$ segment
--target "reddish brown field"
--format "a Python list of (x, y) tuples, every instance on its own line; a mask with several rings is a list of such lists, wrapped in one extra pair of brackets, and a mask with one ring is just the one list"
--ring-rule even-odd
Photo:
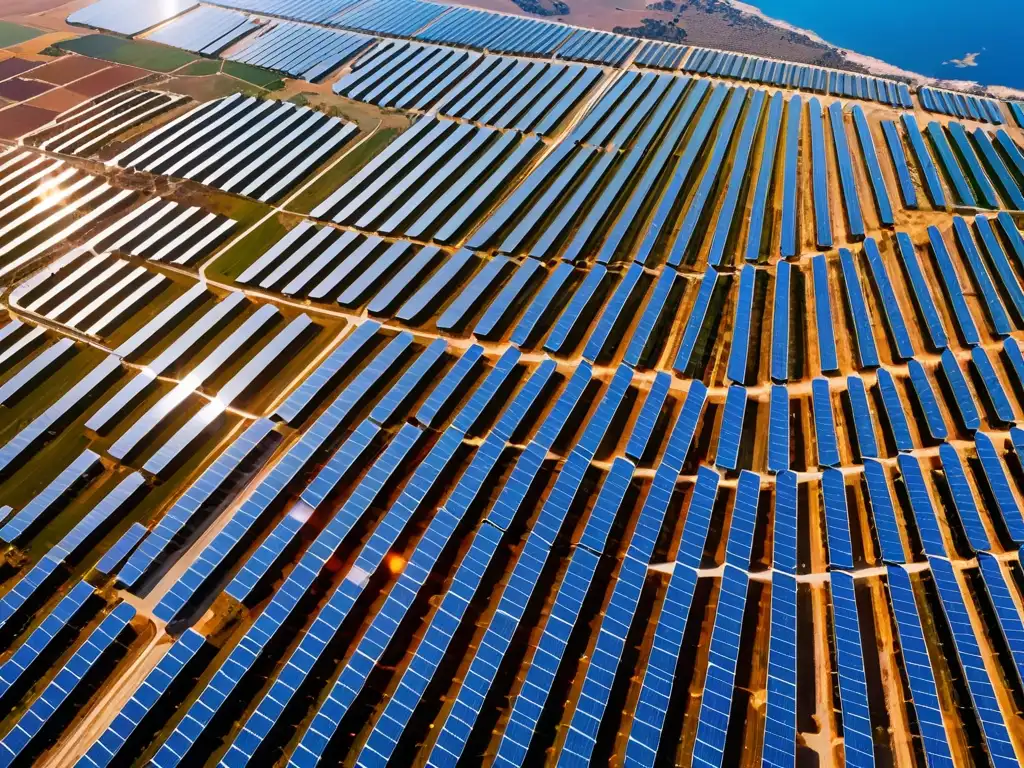
[(0, 120), (0, 138), (7, 139), (16, 139), (46, 124), (56, 117), (56, 113), (45, 109), (41, 109), (27, 104), (17, 104), (3, 110)]
[(44, 65), (33, 73), (33, 78), (57, 85), (64, 85), (109, 67), (110, 63), (75, 55), (69, 55)]
[(0, 96), (11, 101), (27, 101), (50, 90), (54, 87), (47, 83), (15, 77), (0, 83)]
[(81, 79), (71, 85), (70, 89), (77, 93), (90, 97), (94, 97), (119, 86), (147, 77), (150, 73), (141, 69), (125, 66), (113, 66)]
[(87, 96), (75, 92), (67, 88), (56, 88), (32, 100), (32, 106), (61, 113), (66, 111), (88, 100)]
[(22, 74), (39, 66), (40, 63), (14, 57), (0, 61), (0, 80), (5, 80), (16, 76)]

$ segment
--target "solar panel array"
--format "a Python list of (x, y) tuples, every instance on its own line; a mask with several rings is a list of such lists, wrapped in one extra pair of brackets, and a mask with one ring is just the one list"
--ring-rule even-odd
[(145, 134), (111, 161), (120, 167), (192, 180), (225, 191), (266, 201), (278, 200), (348, 141), (356, 131), (355, 125), (311, 109), (280, 101), (265, 101), (236, 94), (201, 105), (181, 118)]
[(910, 91), (906, 84), (882, 78), (769, 59), (743, 54), (693, 47), (683, 67), (684, 71), (777, 86), (793, 88), (835, 96), (875, 101), (888, 105), (908, 108), (912, 107)]
[[(313, 81), (333, 77), (321, 96), (383, 120), (375, 132), (277, 98), (218, 97), (166, 116), (183, 103), (153, 90), (125, 89), (72, 112), (0, 157), (0, 248), (24, 230), (27, 250), (54, 236), (29, 189), (85, 166), (67, 155), (110, 157), (112, 183), (148, 191), (37, 252), (48, 264), (4, 293), (11, 314), (0, 335), (0, 537), (8, 548), (0, 580), (0, 699), (13, 714), (0, 727), (1, 761), (184, 764), (591, 764), (1016, 764), (1024, 753), (1020, 726), (1024, 453), (1024, 241), (1019, 230), (1024, 174), (1018, 127), (966, 116), (918, 119), (903, 83), (418, 0), (228, 0), (178, 12), (135, 34)], [(122, 27), (140, 27), (156, 12), (128, 9)], [(157, 277), (161, 292), (135, 293)]]

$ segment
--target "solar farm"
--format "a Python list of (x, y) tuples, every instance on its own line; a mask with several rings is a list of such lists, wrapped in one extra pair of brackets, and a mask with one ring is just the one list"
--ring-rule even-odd
[[(1019, 766), (1024, 754), (1024, 102), (421, 0), (99, 0), (64, 13), (73, 32), (133, 51), (187, 52), (184, 66), (234, 84), (228, 93), (140, 67), (0, 144), (0, 766), (589, 766)], [(106, 65), (71, 45), (57, 61), (0, 59), (0, 85), (46, 83), (57, 65), (92, 79)]]

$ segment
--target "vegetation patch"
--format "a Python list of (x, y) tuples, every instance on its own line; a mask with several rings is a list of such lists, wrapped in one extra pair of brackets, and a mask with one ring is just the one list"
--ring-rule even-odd
[(541, 16), (562, 16), (570, 14), (570, 6), (561, 0), (513, 0), (516, 6), (528, 13)]
[(142, 41), (126, 40), (108, 35), (94, 34), (60, 42), (55, 45), (60, 49), (99, 59), (141, 68), (156, 72), (168, 73), (196, 61), (198, 57), (178, 49)]
[(0, 21), (0, 48), (14, 46), (45, 34), (40, 30), (4, 21)]
[(205, 76), (220, 73), (222, 61), (214, 59), (200, 59), (188, 65), (183, 69), (174, 74), (181, 76)]
[(276, 73), (242, 63), (225, 60), (221, 71), (225, 74), (269, 91), (279, 90), (284, 87), (284, 83)]
[(615, 33), (648, 39), (677, 43), (684, 41), (687, 37), (687, 32), (674, 21), (665, 21), (649, 18), (643, 18), (640, 26), (633, 27), (616, 26), (612, 29)]

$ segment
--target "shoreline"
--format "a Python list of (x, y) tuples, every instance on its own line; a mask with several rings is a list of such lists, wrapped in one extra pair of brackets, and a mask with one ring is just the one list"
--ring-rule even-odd
[(813, 41), (834, 49), (851, 62), (859, 65), (874, 75), (885, 77), (901, 77), (911, 79), (917, 87), (921, 85), (966, 92), (981, 90), (993, 98), (1016, 99), (1024, 98), (1024, 90), (1007, 86), (995, 85), (986, 86), (968, 79), (959, 80), (931, 77), (899, 67), (877, 58), (833, 44), (815, 32), (767, 15), (758, 7), (742, 0), (723, 0), (740, 13), (757, 18), (780, 29), (805, 36)]

